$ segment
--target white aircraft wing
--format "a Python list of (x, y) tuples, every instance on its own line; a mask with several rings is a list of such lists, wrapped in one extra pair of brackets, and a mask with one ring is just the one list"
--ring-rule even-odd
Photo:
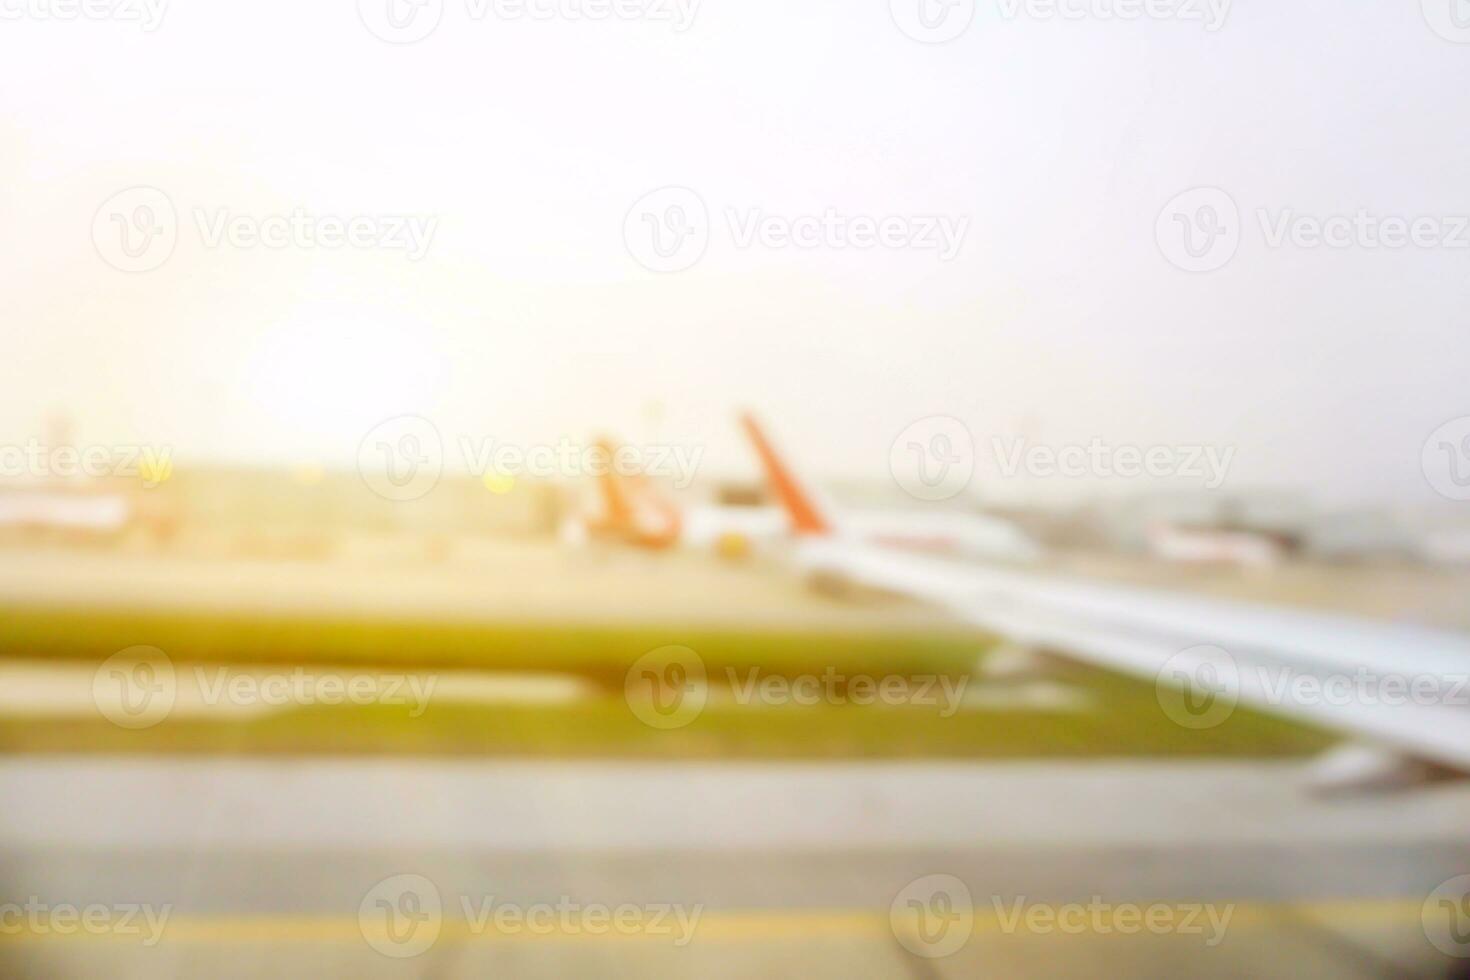
[(1247, 603), (1185, 596), (1162, 590), (1077, 580), (1055, 575), (951, 563), (866, 544), (842, 533), (839, 518), (806, 488), (752, 416), (740, 420), (759, 458), (773, 495), (787, 513), (790, 531), (798, 538), (797, 561), (827, 581), (844, 580), (940, 604), (968, 622), (1023, 644), (1183, 690), (1184, 703), (1213, 705), (1221, 697), (1392, 747), (1400, 754), (1470, 771), (1470, 636), (1453, 632)]
[(809, 539), (800, 547), (803, 564), (832, 576), (939, 604), (970, 623), (1018, 642), (1152, 681), (1183, 686), (1199, 682), (1201, 670), (1216, 694), (1265, 710), (1391, 746), (1404, 753), (1470, 772), (1470, 636), (1448, 631), (1240, 602), (1182, 596), (1167, 591), (948, 563), (827, 538)]

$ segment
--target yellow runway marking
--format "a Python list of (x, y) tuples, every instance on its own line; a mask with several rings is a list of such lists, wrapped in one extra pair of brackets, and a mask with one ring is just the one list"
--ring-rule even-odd
[[(713, 910), (702, 913), (692, 936), (695, 941), (735, 942), (828, 937), (881, 938), (891, 935), (895, 926), (886, 910)], [(355, 916), (192, 915), (168, 918), (158, 946), (176, 943), (214, 944), (279, 943), (364, 943), (364, 928)], [(1313, 916), (1335, 923), (1386, 925), (1417, 920), (1421, 913), (1421, 902), (1400, 899), (1303, 902), (1209, 902), (1217, 907), (1234, 906), (1228, 929), (1253, 928), (1280, 923), (1283, 917)], [(554, 924), (550, 930), (499, 932), (491, 925), (479, 931), (462, 919), (441, 920), (438, 941), (621, 941), (672, 942), (678, 931), (588, 932), (579, 928), (567, 931)], [(76, 931), (65, 933), (31, 930), (0, 924), (0, 944), (85, 939), (141, 944), (145, 935)], [(1002, 919), (996, 908), (977, 906), (974, 910), (974, 932), (1002, 932)], [(1181, 901), (1155, 903), (1174, 906), (1204, 903)], [(1013, 932), (1026, 933), (1025, 926), (1016, 926)]]

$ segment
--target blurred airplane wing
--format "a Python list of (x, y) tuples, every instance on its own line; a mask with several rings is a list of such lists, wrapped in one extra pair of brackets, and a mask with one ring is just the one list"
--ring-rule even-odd
[(1197, 705), (1222, 697), (1389, 746), (1402, 754), (1470, 772), (1470, 637), (1452, 632), (1240, 602), (1191, 597), (1165, 591), (936, 560), (864, 543), (843, 533), (841, 522), (795, 475), (751, 416), (740, 419), (797, 538), (796, 560), (820, 582), (857, 584), (941, 604), (968, 622), (1025, 645), (1178, 688)]
[(1164, 684), (1187, 684), (1199, 669), (1210, 671), (1219, 693), (1255, 707), (1390, 745), (1403, 753), (1470, 772), (1470, 638), (1453, 632), (1233, 601), (1187, 597), (1164, 591), (938, 562), (829, 539), (803, 545), (803, 563), (827, 575), (940, 604), (967, 621), (1016, 642)]

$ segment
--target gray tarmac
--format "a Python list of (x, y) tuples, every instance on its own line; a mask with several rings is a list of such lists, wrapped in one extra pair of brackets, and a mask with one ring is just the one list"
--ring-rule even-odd
[[(1165, 976), (1440, 976), (1458, 961), (1435, 947), (1431, 891), (1470, 867), (1470, 786), (1449, 782), (1387, 795), (1324, 798), (1310, 794), (1299, 762), (682, 765), (447, 761), (146, 759), (13, 757), (0, 764), (0, 880), (9, 906), (147, 908), (168, 915), (151, 946), (143, 933), (10, 929), (0, 914), (0, 967), (14, 976), (564, 976)], [(963, 940), (953, 950), (913, 949), (903, 899), (937, 875), (967, 892)], [(441, 909), (428, 947), (374, 947), (375, 914), (401, 905), (405, 879), (432, 892)], [(686, 943), (656, 932), (594, 935), (576, 910), (629, 906), (699, 911)], [(487, 926), (475, 911), (502, 906), (575, 910), (545, 933)], [(1128, 930), (1122, 916), (1132, 906), (1175, 911), (1174, 928)], [(1216, 939), (1182, 921), (1191, 905), (1231, 917)], [(1104, 910), (1073, 929), (1057, 924), (1088, 906)], [(1015, 921), (1013, 912), (1036, 908), (1047, 914)]]

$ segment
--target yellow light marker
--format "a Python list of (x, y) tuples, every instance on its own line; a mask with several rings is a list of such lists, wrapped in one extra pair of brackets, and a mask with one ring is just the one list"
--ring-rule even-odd
[(154, 487), (170, 479), (173, 473), (173, 465), (171, 459), (166, 456), (155, 458), (145, 454), (139, 464), (139, 476), (145, 487)]
[(294, 475), (297, 482), (304, 486), (315, 486), (321, 484), (325, 478), (325, 469), (318, 464), (306, 464), (296, 468)]
[(516, 482), (513, 476), (506, 474), (502, 474), (493, 470), (489, 470), (482, 476), (482, 481), (486, 489), (495, 494), (508, 494), (513, 490)]

